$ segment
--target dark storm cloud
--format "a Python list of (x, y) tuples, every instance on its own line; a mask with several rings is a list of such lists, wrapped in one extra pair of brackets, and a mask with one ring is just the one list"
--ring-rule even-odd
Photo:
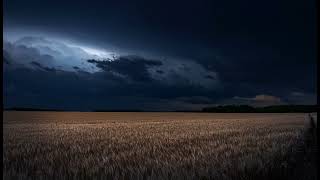
[(161, 70), (156, 70), (157, 73), (161, 74), (165, 73)]
[[(192, 84), (187, 84), (183, 86), (169, 85), (155, 80), (151, 81), (140, 81), (140, 78), (135, 81), (128, 81), (128, 80), (108, 71), (92, 73), (85, 73), (62, 71), (55, 71), (47, 67), (43, 67), (40, 63), (32, 62), (32, 65), (39, 67), (32, 69), (24, 67), (16, 68), (12, 68), (4, 71), (4, 101), (5, 107), (24, 106), (38, 108), (61, 108), (87, 110), (102, 109), (139, 109), (141, 108), (151, 110), (172, 110), (184, 108), (190, 108), (195, 101), (199, 103), (204, 101), (203, 99), (191, 101), (191, 100), (186, 101), (184, 97), (195, 96), (200, 93), (203, 94), (209, 94), (210, 92)], [(150, 78), (149, 75), (143, 79)], [(183, 90), (190, 89), (187, 91)]]
[(53, 68), (46, 67), (37, 62), (33, 61), (30, 63), (30, 64), (35, 66), (43, 70), (51, 72), (56, 72), (56, 70), (57, 69)]
[(51, 65), (55, 63), (53, 57), (47, 54), (41, 55), (38, 50), (32, 47), (28, 47), (23, 45), (15, 45), (9, 42), (4, 41), (3, 50), (4, 55), (3, 55), (6, 59), (10, 59), (16, 63), (21, 63), (23, 64), (34, 61), (42, 61), (42, 63), (51, 64)]
[[(182, 97), (193, 97), (199, 94), (210, 95), (215, 88), (214, 86), (207, 86), (207, 82), (201, 73), (206, 74), (211, 73), (206, 71), (198, 64), (190, 62), (186, 62), (180, 67), (180, 63), (164, 62), (157, 60), (144, 58), (139, 56), (121, 56), (106, 60), (86, 60), (91, 64), (95, 65), (102, 71), (88, 72), (79, 67), (74, 66), (72, 71), (67, 71), (59, 68), (59, 66), (52, 67), (48, 67), (47, 60), (39, 57), (50, 57), (52, 61), (56, 61), (56, 56), (44, 56), (39, 52), (37, 48), (31, 48), (23, 46), (22, 50), (24, 54), (28, 54), (28, 56), (17, 56), (17, 54), (22, 54), (18, 51), (4, 51), (4, 57), (14, 57), (10, 59), (13, 64), (5, 64), (4, 69), (4, 107), (23, 106), (38, 108), (76, 109), (87, 110), (102, 109), (106, 108), (113, 109), (133, 109), (141, 108), (149, 110), (171, 110), (187, 108), (199, 108), (194, 103), (187, 101)], [(163, 71), (163, 74), (158, 75), (159, 68), (167, 69), (167, 67), (172, 67), (170, 73)], [(6, 49), (14, 49), (22, 45), (11, 44), (12, 47)], [(195, 73), (189, 77), (189, 73)]]
[[(252, 87), (252, 93), (257, 93), (255, 97), (246, 96), (235, 98), (233, 94), (242, 94), (236, 89), (230, 94), (224, 90), (220, 90), (207, 89), (195, 84), (170, 84), (151, 78), (150, 74), (142, 73), (147, 77), (141, 78), (136, 78), (119, 76), (116, 72), (118, 68), (113, 69), (110, 65), (109, 70), (93, 73), (89, 73), (78, 69), (75, 73), (61, 70), (57, 71), (42, 65), (36, 62), (31, 63), (38, 68), (31, 69), (26, 67), (12, 68), (4, 71), (4, 81), (5, 107), (24, 106), (38, 108), (58, 108), (87, 110), (100, 109), (134, 109), (155, 110), (197, 110), (203, 107), (218, 104), (229, 103), (259, 105), (266, 105), (291, 102), (294, 103), (314, 103), (312, 95), (306, 95), (303, 93), (293, 93), (294, 97), (291, 95), (278, 102), (273, 101), (277, 99), (270, 95), (259, 96), (257, 91)], [(124, 74), (130, 74), (130, 64), (126, 64), (127, 68), (121, 69)], [(305, 101), (307, 96), (310, 101)], [(124, 71), (128, 68), (128, 73)]]
[[(70, 61), (69, 73), (63, 64), (64, 72), (56, 73), (34, 69), (17, 70), (13, 76), (22, 81), (5, 81), (20, 89), (25, 87), (24, 81), (32, 84), (31, 89), (37, 87), (41, 93), (29, 93), (45, 102), (46, 97), (61, 96), (65, 98), (70, 97), (69, 105), (85, 106), (89, 104), (99, 106), (107, 105), (118, 107), (141, 105), (164, 108), (170, 104), (170, 108), (184, 107), (195, 108), (205, 104), (234, 103), (274, 103), (254, 99), (258, 97), (275, 97), (280, 99), (282, 103), (315, 103), (316, 95), (316, 36), (315, 1), (311, 0), (272, 0), (264, 2), (250, 0), (240, 1), (148, 1), (144, 0), (130, 1), (118, 1), (114, 0), (104, 1), (46, 1), (32, 0), (28, 1), (10, 0), (4, 2), (4, 31), (14, 36), (42, 32), (47, 35), (68, 39), (91, 46), (105, 48), (112, 47), (124, 53), (115, 61), (92, 60), (85, 69), (77, 59), (88, 59), (86, 52), (39, 38), (25, 38), (13, 47), (10, 56), (5, 55), (5, 63), (27, 61), (29, 66), (33, 60), (44, 67), (59, 69), (57, 66)], [(67, 55), (74, 53), (71, 58), (57, 55), (51, 45), (62, 47), (58, 51), (68, 50)], [(36, 75), (41, 77), (41, 84), (48, 84), (54, 89), (63, 87), (64, 91), (54, 91), (38, 85)], [(28, 94), (28, 89), (24, 92), (16, 90), (10, 102), (21, 101), (17, 98), (20, 94)], [(45, 47), (27, 47), (36, 42), (47, 43)], [(92, 73), (90, 64), (101, 71)], [(32, 72), (33, 77), (21, 73)], [(33, 99), (20, 97), (27, 102)], [(304, 95), (299, 96), (294, 91)], [(7, 77), (12, 77), (8, 72)]]
[(121, 56), (111, 61), (111, 59), (102, 61), (98, 61), (93, 59), (87, 61), (94, 64), (99, 68), (100, 68), (105, 71), (111, 72), (118, 73), (127, 77), (128, 78), (132, 78), (132, 80), (137, 81), (149, 81), (153, 79), (147, 69), (147, 68), (151, 66), (158, 66), (162, 65), (162, 61), (151, 60), (147, 60), (141, 57), (137, 56)]

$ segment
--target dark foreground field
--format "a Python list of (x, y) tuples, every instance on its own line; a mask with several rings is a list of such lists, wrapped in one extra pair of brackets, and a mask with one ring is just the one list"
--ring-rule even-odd
[(197, 113), (101, 113), (61, 112), (4, 112), (3, 133), (4, 146), (3, 153), (3, 165), (4, 179), (142, 179), (299, 179), (316, 179), (316, 144), (315, 127), (310, 121), (307, 114), (231, 114)]

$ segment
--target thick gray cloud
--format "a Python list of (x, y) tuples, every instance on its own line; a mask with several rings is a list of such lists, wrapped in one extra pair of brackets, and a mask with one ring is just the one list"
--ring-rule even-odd
[(85, 51), (84, 49), (61, 42), (47, 39), (42, 37), (26, 36), (12, 42), (4, 40), (4, 44), (3, 49), (7, 56), (12, 59), (17, 63), (22, 64), (29, 66), (30, 62), (39, 62), (44, 65), (53, 68), (57, 68), (65, 70), (72, 71), (74, 66), (78, 66), (85, 70), (90, 72), (95, 71), (94, 66), (90, 66), (86, 61), (86, 59), (93, 58), (99, 58), (99, 56)]
[[(40, 38), (31, 38), (29, 37), (22, 40), (18, 43), (7, 43), (4, 49), (4, 58), (7, 63), (4, 64), (4, 91), (5, 107), (25, 106), (30, 107), (80, 109), (88, 110), (99, 109), (137, 109), (141, 108), (151, 110), (160, 110), (193, 109), (199, 108), (199, 104), (208, 104), (209, 98), (201, 97), (200, 99), (198, 94), (209, 95), (213, 92), (218, 91), (219, 87), (218, 75), (215, 72), (207, 70), (201, 65), (191, 61), (171, 60), (173, 61), (149, 59), (134, 55), (124, 56), (118, 56), (111, 59), (88, 59), (82, 62), (96, 67), (96, 71), (88, 71), (84, 68), (75, 64), (71, 70), (64, 68), (65, 64), (59, 61), (61, 51), (47, 51), (43, 51), (44, 45), (38, 46), (34, 45), (40, 42), (47, 45), (45, 49), (54, 49), (50, 45), (56, 46), (57, 42), (53, 43), (46, 39)], [(68, 55), (69, 50), (63, 53)]]
[(60, 71), (51, 69), (35, 62), (31, 64), (38, 67), (33, 69), (23, 67), (10, 69), (4, 72), (4, 103), (6, 107), (18, 107), (53, 108), (79, 109), (82, 110), (107, 109), (134, 109), (155, 110), (161, 110), (194, 109), (199, 109), (199, 104), (209, 104), (204, 98), (194, 98), (194, 100), (183, 98), (195, 96), (198, 94), (209, 94), (211, 92), (193, 84), (185, 84), (185, 86), (164, 84), (155, 80), (149, 81), (128, 81), (127, 78), (123, 78), (108, 72), (101, 72), (91, 73)]
[(40, 53), (37, 49), (30, 47), (29, 47), (22, 45), (16, 45), (9, 42), (4, 42), (4, 48), (3, 46), (4, 56), (5, 58), (13, 63), (28, 65), (28, 63), (32, 62), (33, 61), (40, 61), (45, 64), (49, 66), (54, 66), (56, 62), (52, 56), (47, 54), (40, 54)]
[(258, 106), (281, 104), (316, 104), (316, 77), (315, 60), (312, 50), (299, 49), (299, 51), (291, 51), (298, 48), (291, 45), (280, 50), (272, 48), (262, 48), (258, 46), (221, 43), (219, 49), (210, 45), (206, 48), (201, 49), (202, 45), (192, 46), (182, 45), (174, 48), (174, 56), (143, 55), (102, 52), (96, 49), (42, 37), (28, 36), (14, 41), (4, 42), (4, 100), (5, 107), (27, 107), (89, 110), (98, 109), (133, 109), (156, 110), (198, 110), (203, 107), (221, 104), (247, 104)]
[(88, 60), (89, 63), (92, 63), (96, 65), (96, 66), (104, 71), (112, 73), (134, 81), (150, 81), (153, 79), (152, 78), (148, 71), (148, 67), (156, 66), (160, 66), (162, 65), (162, 61), (151, 60), (147, 60), (143, 58), (136, 56), (122, 56), (118, 58), (113, 60), (110, 60), (112, 59), (100, 61), (92, 59)]

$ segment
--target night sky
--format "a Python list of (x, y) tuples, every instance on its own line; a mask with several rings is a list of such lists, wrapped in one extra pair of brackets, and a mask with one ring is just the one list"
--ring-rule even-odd
[(4, 0), (4, 7), (3, 41), (4, 73), (4, 107), (51, 108), (81, 110), (110, 109), (137, 109), (154, 111), (189, 110), (197, 110), (209, 106), (229, 104), (245, 104), (256, 106), (287, 104), (316, 104), (316, 8), (314, 0), (280, 0), (258, 1), (251, 0), (195, 1), (171, 1), (129, 0), (125, 1), (113, 0), (75, 0), (44, 0)]

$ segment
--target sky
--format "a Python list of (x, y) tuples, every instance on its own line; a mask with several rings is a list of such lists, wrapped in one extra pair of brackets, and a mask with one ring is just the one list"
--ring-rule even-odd
[(107, 0), (76, 0), (45, 0), (31, 0), (27, 1), (15, 0), (4, 0), (3, 48), (4, 66), (4, 107), (51, 108), (77, 110), (139, 109), (153, 111), (196, 110), (210, 106), (231, 104), (261, 106), (287, 104), (316, 104), (317, 93), (316, 74), (316, 8), (314, 0), (278, 0), (262, 1), (245, 0), (241, 1), (231, 0), (218, 1), (214, 0), (187, 1)]

